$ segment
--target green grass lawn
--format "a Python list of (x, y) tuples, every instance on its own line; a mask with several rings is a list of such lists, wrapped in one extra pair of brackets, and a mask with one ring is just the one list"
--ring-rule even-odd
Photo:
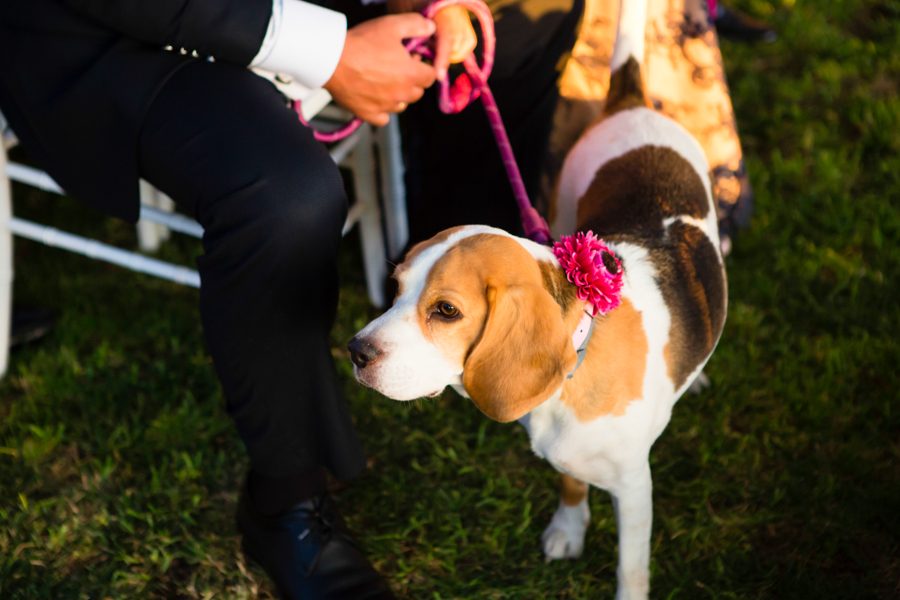
[[(683, 397), (651, 455), (656, 490), (651, 593), (657, 598), (900, 598), (900, 235), (900, 97), (900, 3), (894, 0), (810, 2), (746, 0), (732, 3), (775, 24), (781, 38), (769, 46), (722, 45), (757, 206), (752, 227), (740, 235), (729, 260), (730, 312), (722, 340), (706, 371), (713, 385), (701, 395)], [(239, 553), (232, 516), (247, 460), (231, 424), (201, 335), (197, 292), (24, 241), (16, 241), (15, 298), (20, 305), (50, 307), (60, 318), (50, 338), (13, 353), (9, 373), (0, 385), (0, 599), (211, 598), (269, 598), (274, 590), (258, 567), (245, 563)], [(450, 391), (434, 402), (394, 403), (356, 385), (343, 346), (375, 313), (366, 302), (356, 241), (350, 239), (344, 252), (341, 306), (332, 339), (340, 371), (371, 465), (364, 475), (337, 495), (343, 511), (399, 594), (417, 599), (573, 599), (613, 597), (617, 554), (614, 516), (606, 493), (591, 491), (593, 519), (582, 559), (544, 564), (538, 541), (558, 502), (556, 473), (532, 454), (521, 426), (494, 423)], [(125, 248), (136, 246), (132, 227), (102, 219), (70, 201), (16, 186), (16, 214), (93, 235)], [(163, 248), (162, 257), (189, 263), (199, 245), (179, 239)]]

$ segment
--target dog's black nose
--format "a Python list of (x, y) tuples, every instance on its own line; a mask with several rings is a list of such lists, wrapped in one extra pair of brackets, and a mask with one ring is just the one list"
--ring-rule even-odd
[(365, 368), (369, 363), (374, 362), (381, 353), (377, 348), (367, 341), (358, 337), (354, 337), (348, 344), (348, 348), (352, 362), (360, 369)]

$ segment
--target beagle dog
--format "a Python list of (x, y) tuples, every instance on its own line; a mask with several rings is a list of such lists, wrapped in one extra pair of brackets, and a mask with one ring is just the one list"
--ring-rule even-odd
[(620, 306), (596, 318), (582, 361), (577, 350), (584, 342), (583, 322), (587, 307), (549, 248), (486, 226), (458, 226), (414, 247), (396, 271), (400, 291), (393, 307), (359, 332), (349, 345), (357, 381), (399, 401), (436, 396), (450, 384), (489, 417), (504, 422), (518, 420), (528, 430), (533, 450), (562, 474), (561, 501), (541, 540), (547, 560), (580, 557), (590, 514), (587, 500), (589, 485), (612, 494), (619, 532), (618, 600), (648, 597), (652, 510), (649, 450), (669, 421), (673, 405), (698, 376), (718, 342), (726, 316), (727, 290), (707, 161), (699, 144), (683, 127), (650, 108), (641, 77), (647, 2), (623, 0), (612, 60), (610, 89), (603, 114), (583, 135), (565, 160), (550, 216), (553, 235), (592, 231), (604, 239), (623, 269)]

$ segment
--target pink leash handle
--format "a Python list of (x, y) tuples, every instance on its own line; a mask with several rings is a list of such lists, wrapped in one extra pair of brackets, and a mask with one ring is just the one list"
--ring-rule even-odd
[[(439, 103), (441, 110), (446, 114), (454, 114), (461, 111), (480, 96), (492, 71), (496, 47), (496, 39), (492, 16), (488, 7), (482, 0), (439, 0), (427, 6), (423, 12), (424, 16), (431, 19), (443, 9), (452, 6), (461, 6), (475, 14), (481, 27), (483, 43), (482, 63), (480, 66), (471, 54), (464, 59), (463, 64), (467, 73), (460, 75), (451, 87), (449, 79), (439, 81), (440, 88)], [(422, 48), (428, 48), (425, 40), (416, 40), (415, 52)]]
[(355, 117), (344, 126), (333, 132), (322, 132), (317, 130), (303, 117), (301, 109), (301, 100), (294, 100), (291, 104), (301, 123), (313, 130), (313, 134), (316, 139), (324, 143), (330, 143), (342, 140), (350, 135), (359, 128), (362, 123), (361, 118)]
[[(486, 5), (480, 0), (440, 0), (427, 6), (422, 14), (431, 20), (441, 10), (450, 6), (461, 5), (476, 14), (480, 24), (484, 41), (483, 63), (480, 67), (471, 55), (464, 61), (465, 68), (481, 81), (486, 82), (492, 70), (496, 41), (491, 13)], [(448, 80), (439, 81), (440, 91), (439, 102), (441, 110), (446, 114), (454, 114), (459, 112), (480, 96), (480, 89), (474, 88), (468, 76), (463, 73), (451, 87)], [(357, 117), (336, 131), (327, 133), (313, 130), (314, 135), (317, 140), (327, 143), (338, 141), (352, 134), (363, 122)], [(430, 37), (421, 37), (408, 39), (404, 44), (406, 50), (429, 59), (434, 59), (434, 53), (429, 45)], [(302, 123), (307, 126), (311, 127), (301, 113), (301, 101), (295, 100), (292, 105)]]
[[(495, 99), (487, 83), (493, 66), (496, 42), (492, 16), (488, 7), (482, 0), (439, 0), (427, 6), (422, 14), (431, 20), (441, 10), (450, 6), (462, 6), (476, 15), (481, 28), (484, 48), (480, 66), (473, 55), (468, 56), (462, 61), (467, 73), (459, 76), (451, 86), (447, 79), (440, 81), (439, 107), (446, 114), (454, 114), (461, 111), (473, 101), (481, 97), (518, 205), (525, 235), (531, 240), (548, 246), (553, 240), (546, 222), (533, 207), (529, 199)], [(336, 132), (326, 133), (314, 131), (315, 138), (326, 143), (341, 140), (355, 131), (361, 124), (360, 118), (355, 118)], [(433, 58), (434, 54), (429, 44), (430, 38), (415, 38), (407, 41), (404, 46), (409, 52), (419, 54), (426, 58)], [(293, 101), (293, 107), (304, 124), (309, 125), (301, 114), (299, 101)]]

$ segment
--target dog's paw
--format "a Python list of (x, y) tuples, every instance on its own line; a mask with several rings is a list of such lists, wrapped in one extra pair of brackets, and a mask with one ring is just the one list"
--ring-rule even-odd
[(583, 534), (580, 540), (572, 540), (569, 533), (560, 529), (547, 529), (542, 536), (543, 549), (545, 556), (545, 561), (549, 563), (553, 560), (567, 558), (578, 558), (582, 554), (583, 548)]
[(690, 385), (687, 391), (691, 393), (696, 395), (702, 393), (702, 391), (711, 385), (709, 378), (702, 372), (701, 372)]
[(580, 557), (583, 550), (584, 538), (590, 515), (586, 500), (575, 506), (567, 506), (561, 503), (549, 525), (542, 535), (542, 544), (546, 562), (558, 559)]

